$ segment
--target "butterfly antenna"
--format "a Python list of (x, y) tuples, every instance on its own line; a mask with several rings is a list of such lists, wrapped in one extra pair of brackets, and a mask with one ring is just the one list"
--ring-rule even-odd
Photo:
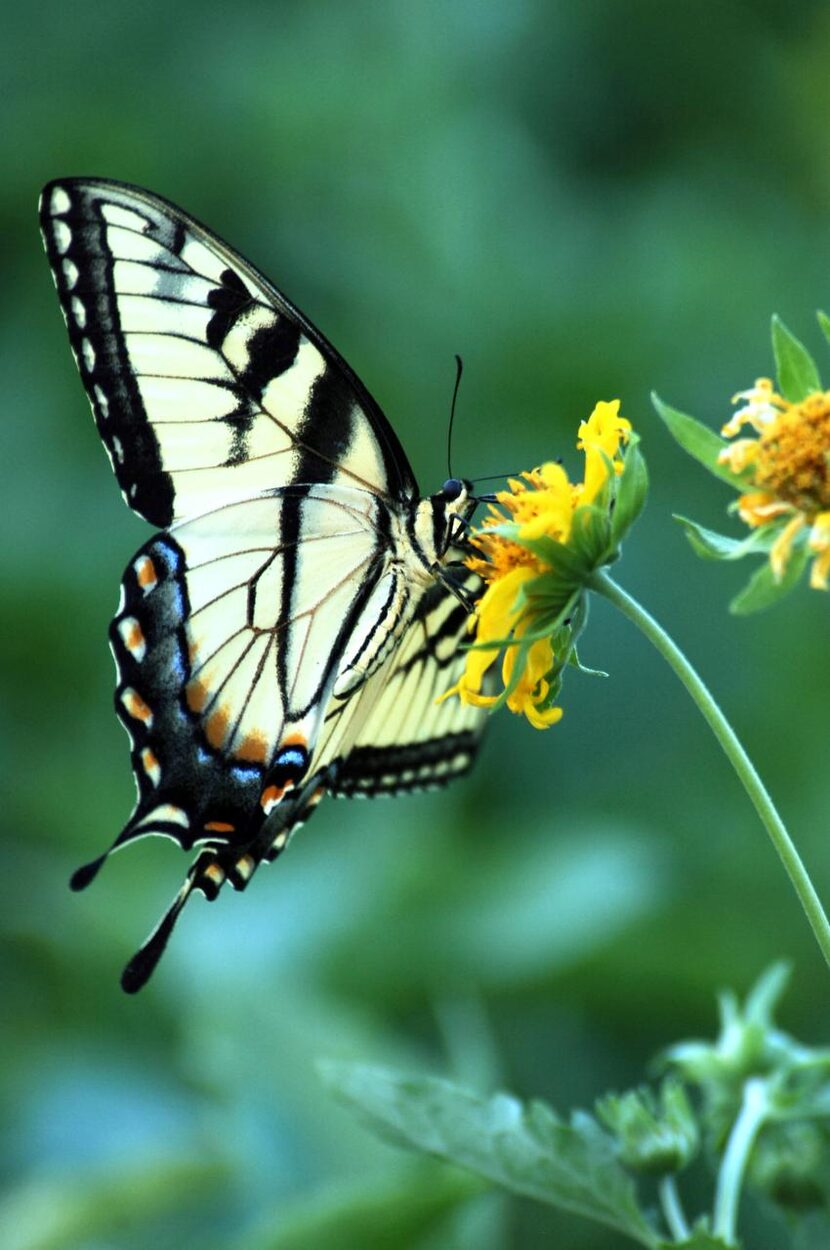
[(452, 479), (453, 475), (451, 465), (451, 440), (456, 408), (456, 403), (463, 371), (463, 360), (457, 353), (454, 358), (456, 363), (456, 377), (451, 406), (451, 411), (447, 439), (447, 456), (448, 478)]

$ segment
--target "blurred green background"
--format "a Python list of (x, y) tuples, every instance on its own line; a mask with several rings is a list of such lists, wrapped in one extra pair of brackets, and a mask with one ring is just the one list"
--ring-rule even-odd
[[(403, 1248), (612, 1250), (621, 1240), (549, 1210), (470, 1193), (465, 1180), (378, 1143), (331, 1101), (314, 1072), (317, 1056), (352, 1057), (547, 1097), (563, 1110), (640, 1079), (649, 1056), (674, 1039), (713, 1031), (713, 991), (728, 983), (743, 991), (768, 961), (783, 955), (796, 965), (784, 1023), (810, 1042), (827, 1042), (828, 975), (763, 831), (696, 712), (660, 659), (604, 604), (596, 605), (582, 657), (611, 678), (568, 677), (563, 723), (544, 734), (500, 714), (473, 776), (441, 794), (325, 807), (277, 868), (213, 907), (193, 904), (151, 986), (134, 1000), (119, 991), (118, 973), (180, 881), (187, 862), (169, 843), (141, 844), (115, 859), (86, 895), (68, 893), (69, 871), (107, 845), (133, 804), (126, 740), (111, 711), (112, 668), (105, 637), (123, 567), (148, 530), (121, 505), (76, 375), (35, 223), (40, 184), (62, 174), (103, 174), (148, 186), (190, 210), (252, 258), (337, 344), (392, 418), (426, 491), (441, 484), (455, 351), (465, 356), (453, 469), (468, 476), (513, 471), (559, 454), (576, 472), (575, 427), (597, 399), (617, 397), (641, 433), (652, 477), (650, 504), (619, 565), (619, 579), (658, 615), (713, 685), (778, 801), (825, 897), (829, 899), (827, 720), (829, 599), (805, 588), (767, 617), (731, 619), (725, 609), (748, 569), (698, 563), (669, 515), (676, 509), (722, 529), (729, 492), (681, 456), (651, 412), (649, 390), (719, 426), (733, 392), (771, 369), (767, 319), (774, 310), (823, 358), (812, 310), (830, 304), (830, 9), (818, 0), (515, 2), (294, 3), (65, 5), (5, 8), (2, 44), (2, 373), (6, 395), (2, 459), (3, 833), (2, 1245), (13, 1250)], [(781, 1246), (782, 1229), (751, 1209), (747, 1226), (757, 1250)]]

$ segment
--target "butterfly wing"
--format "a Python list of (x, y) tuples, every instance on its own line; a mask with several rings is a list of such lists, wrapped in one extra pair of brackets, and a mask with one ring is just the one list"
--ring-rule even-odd
[(332, 346), (257, 270), (194, 219), (160, 197), (120, 183), (93, 179), (67, 179), (48, 184), (41, 198), (41, 227), (77, 364), (124, 497), (131, 508), (159, 527), (215, 508), (217, 504), (297, 482), (358, 486), (397, 501), (417, 496), (417, 486), (399, 441), (374, 400)]
[[(118, 668), (117, 709), (130, 735), (139, 800), (115, 847), (148, 833), (167, 834), (184, 847), (203, 846), (173, 904), (125, 972), (122, 985), (132, 991), (144, 984), (162, 952), (179, 911), (194, 888), (213, 898), (225, 880), (243, 889), (261, 859), (273, 859), (324, 793), (386, 793), (449, 779), (470, 765), (484, 716), (477, 710), (433, 700), (458, 677), (466, 612), (442, 585), (417, 592), (407, 571), (403, 521), (417, 499), (417, 486), (400, 444), (376, 403), (331, 345), (260, 273), (190, 216), (146, 191), (103, 180), (69, 179), (47, 185), (40, 204), (43, 233), (78, 367), (125, 499), (136, 512), (167, 531), (150, 540), (129, 565), (110, 639)], [(75, 874), (76, 888), (89, 883), (106, 855)]]
[[(328, 792), (341, 796), (393, 794), (442, 785), (469, 770), (477, 752), (487, 716), (486, 711), (462, 703), (459, 699), (438, 700), (459, 678), (465, 666), (464, 641), (469, 638), (467, 608), (439, 581), (424, 591), (388, 666), (372, 677), (358, 696), (345, 704), (332, 701), (316, 755), (329, 766)], [(459, 584), (470, 600), (477, 598), (482, 588), (477, 575), (468, 572)]]
[[(252, 499), (230, 502), (153, 537), (132, 560), (123, 579), (121, 605), (109, 633), (117, 670), (116, 709), (129, 734), (138, 795), (134, 812), (109, 851), (149, 834), (167, 835), (185, 849), (203, 846), (173, 904), (125, 974), (124, 987), (134, 991), (145, 981), (161, 954), (174, 921), (193, 888), (213, 899), (226, 879), (243, 889), (263, 858), (273, 859), (314, 806), (321, 777), (312, 757), (334, 689), (355, 650), (355, 639), (381, 630), (377, 607), (393, 598), (406, 599), (406, 588), (389, 544), (383, 502), (368, 491), (318, 484), (281, 489)], [(75, 889), (89, 884), (110, 851), (75, 874)]]

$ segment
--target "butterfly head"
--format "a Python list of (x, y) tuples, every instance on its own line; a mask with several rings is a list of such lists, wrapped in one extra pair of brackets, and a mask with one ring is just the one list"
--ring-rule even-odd
[(472, 484), (461, 479), (449, 478), (438, 492), (417, 502), (407, 522), (408, 536), (417, 559), (413, 571), (417, 578), (424, 578), (426, 585), (432, 579), (436, 565), (444, 563), (451, 549), (461, 541), (478, 501), (471, 496)]

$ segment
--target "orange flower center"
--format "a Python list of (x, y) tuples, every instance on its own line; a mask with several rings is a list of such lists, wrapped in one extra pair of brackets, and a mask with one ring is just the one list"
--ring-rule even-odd
[(753, 467), (753, 479), (756, 486), (809, 515), (830, 509), (830, 393), (817, 392), (778, 415), (760, 435), (757, 454)]

